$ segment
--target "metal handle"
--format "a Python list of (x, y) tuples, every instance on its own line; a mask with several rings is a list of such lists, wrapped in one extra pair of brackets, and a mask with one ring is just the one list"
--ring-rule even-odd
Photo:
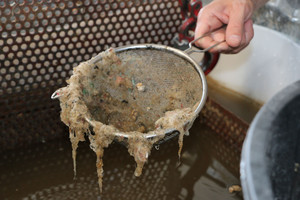
[(201, 37), (196, 38), (190, 42), (189, 43), (189, 48), (183, 51), (186, 52), (184, 53), (190, 54), (194, 52), (201, 53), (202, 53), (206, 52), (220, 44), (224, 42), (225, 42), (225, 40), (218, 42), (215, 44), (205, 49), (194, 49), (192, 48), (196, 41), (197, 41), (209, 35), (214, 32), (224, 28), (227, 26), (225, 25), (221, 26), (221, 27), (204, 34), (205, 35), (199, 36)]

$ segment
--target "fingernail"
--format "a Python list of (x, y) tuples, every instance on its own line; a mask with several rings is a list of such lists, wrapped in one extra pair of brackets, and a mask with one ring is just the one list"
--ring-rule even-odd
[(241, 36), (237, 35), (232, 35), (229, 37), (230, 43), (231, 43), (235, 45), (239, 45), (241, 41)]

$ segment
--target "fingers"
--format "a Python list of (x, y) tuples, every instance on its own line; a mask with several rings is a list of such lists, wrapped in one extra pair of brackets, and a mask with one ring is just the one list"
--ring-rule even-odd
[[(214, 45), (215, 44), (221, 41), (225, 41), (224, 42), (209, 50), (212, 53), (217, 53), (234, 54), (239, 52), (245, 48), (249, 44), (253, 37), (254, 36), (253, 23), (251, 19), (248, 20), (242, 24), (242, 31), (237, 41), (236, 37), (232, 40), (226, 38), (228, 38), (227, 30), (228, 32), (229, 27), (225, 28), (227, 29), (221, 29), (217, 31), (214, 32), (208, 36), (203, 38), (200, 40), (196, 42), (196, 45), (201, 47), (204, 49)], [(237, 42), (234, 45), (233, 42)]]
[(252, 14), (253, 10), (251, 5), (248, 0), (215, 0), (210, 4), (202, 9), (198, 15), (197, 24), (195, 32), (195, 38), (214, 30), (220, 27), (224, 24), (228, 24), (226, 29), (217, 31), (197, 41), (196, 45), (204, 49), (214, 45), (215, 44), (220, 41), (226, 41), (208, 51), (213, 53), (217, 52), (228, 53), (237, 53), (246, 47), (252, 39), (254, 34), (253, 29), (253, 23), (250, 18)]
[(225, 51), (223, 52), (226, 53), (238, 53), (246, 47), (248, 46), (254, 35), (253, 24), (252, 20), (250, 19), (245, 22), (243, 28), (244, 26), (244, 34), (243, 32), (242, 37), (241, 44), (239, 46), (235, 48), (231, 48), (231, 50)]
[[(204, 49), (208, 48), (214, 45), (218, 42), (220, 41), (224, 41), (224, 33), (223, 33), (218, 32), (213, 34), (202, 38), (197, 41), (196, 40), (196, 45)], [(211, 52), (215, 52), (216, 50), (215, 46), (214, 48), (209, 51)], [(199, 38), (201, 36), (203, 35), (199, 35)], [(194, 37), (197, 38), (198, 38), (198, 37)]]
[(222, 26), (223, 24), (223, 22), (214, 14), (220, 12), (222, 9), (217, 6), (213, 5), (214, 1), (212, 4), (205, 7), (201, 9), (198, 15), (197, 19), (197, 23), (195, 33), (196, 34), (195, 37), (198, 37), (205, 34), (206, 33), (216, 29)]
[(228, 44), (230, 46), (234, 48), (238, 47), (240, 46), (243, 39), (244, 27), (245, 14), (244, 11), (243, 7), (239, 7), (241, 6), (237, 3), (233, 3), (232, 6), (231, 10), (229, 14), (229, 21), (226, 32), (226, 41)]
[[(232, 48), (225, 42), (223, 42), (221, 41), (225, 41), (225, 28), (221, 28), (213, 32), (207, 36), (202, 38), (197, 41), (196, 40), (196, 45), (204, 49), (211, 47), (218, 43), (220, 43), (216, 46), (209, 50), (209, 52), (213, 53), (224, 52), (222, 51), (232, 50)], [(197, 38), (203, 35), (198, 35), (194, 37)]]
[[(217, 30), (210, 34), (207, 38), (210, 38), (211, 41), (205, 45), (207, 45), (206, 49), (207, 48), (210, 47), (216, 44), (217, 43), (219, 43), (218, 45), (211, 49), (210, 50), (211, 53), (215, 53), (219, 52), (224, 51), (230, 48), (226, 42), (224, 42), (226, 38), (225, 37), (225, 29), (224, 28)], [(223, 43), (220, 43), (221, 41)]]
[[(213, 6), (207, 6), (206, 8), (202, 8), (198, 16), (197, 23), (195, 31), (195, 38), (197, 38), (222, 26), (224, 24), (223, 23), (218, 17), (214, 15), (215, 12), (219, 12), (220, 9), (218, 7), (211, 5)], [(210, 35), (200, 39), (200, 40), (196, 41), (196, 45), (205, 49), (212, 46), (218, 42), (224, 40), (224, 33), (218, 31), (211, 35)], [(209, 51), (214, 52), (215, 52), (217, 48), (214, 48)]]
[[(254, 35), (253, 25), (253, 21), (250, 19), (243, 24), (243, 32), (241, 36), (241, 40), (239, 46), (233, 47), (228, 44), (227, 40), (210, 50), (211, 53), (218, 53), (233, 54), (238, 53), (246, 47), (248, 46)], [(226, 36), (225, 29), (221, 29), (221, 30), (215, 32), (210, 35), (210, 41), (209, 45), (212, 45), (219, 41), (224, 41), (225, 38), (226, 40)]]

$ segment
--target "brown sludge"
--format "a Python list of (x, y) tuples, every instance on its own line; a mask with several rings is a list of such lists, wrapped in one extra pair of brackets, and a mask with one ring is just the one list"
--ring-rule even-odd
[[(133, 156), (137, 164), (135, 175), (140, 176), (144, 165), (149, 157), (153, 144), (163, 137), (165, 132), (171, 129), (175, 129), (180, 132), (178, 156), (182, 150), (183, 137), (188, 131), (196, 117), (194, 110), (198, 104), (199, 96), (193, 96), (188, 101), (193, 102), (192, 106), (183, 108), (181, 101), (178, 106), (174, 103), (168, 105), (159, 115), (155, 115), (155, 111), (151, 111), (160, 103), (152, 100), (152, 105), (145, 105), (141, 106), (139, 99), (144, 98), (149, 98), (147, 92), (151, 90), (146, 80), (140, 80), (129, 68), (133, 60), (125, 61), (117, 56), (112, 48), (101, 54), (102, 60), (95, 64), (92, 64), (88, 61), (82, 63), (78, 66), (74, 68), (74, 73), (67, 82), (67, 86), (59, 90), (61, 113), (61, 119), (69, 128), (70, 140), (72, 144), (72, 154), (74, 165), (74, 175), (76, 175), (76, 151), (79, 141), (84, 141), (86, 134), (90, 142), (90, 146), (97, 156), (96, 164), (100, 191), (102, 191), (103, 163), (102, 161), (104, 150), (115, 140), (121, 141), (123, 138), (116, 135), (125, 133), (130, 136), (127, 141), (129, 154)], [(174, 93), (164, 94), (162, 98), (168, 98), (171, 102), (179, 91), (174, 89)], [(145, 139), (144, 134), (155, 133), (158, 137), (151, 140)], [(156, 116), (150, 119), (147, 115)], [(153, 98), (160, 100), (157, 96)]]

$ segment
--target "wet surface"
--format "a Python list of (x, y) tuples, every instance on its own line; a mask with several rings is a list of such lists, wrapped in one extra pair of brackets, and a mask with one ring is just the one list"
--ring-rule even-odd
[(209, 77), (207, 78), (208, 84), (208, 93), (209, 97), (219, 104), (227, 110), (233, 113), (233, 114), (249, 124), (250, 124), (253, 119), (263, 104), (262, 102), (257, 102), (250, 98), (222, 86), (221, 84)]
[(135, 163), (133, 157), (129, 156), (125, 147), (117, 142), (104, 151), (104, 165), (103, 194), (99, 193), (95, 164), (96, 156), (89, 147), (87, 142), (80, 143), (78, 151), (77, 170), (77, 178), (73, 181), (73, 170), (71, 154), (71, 146), (67, 137), (62, 139), (17, 150), (5, 152), (0, 155), (0, 199), (6, 200), (11, 199), (84, 199), (165, 199), (195, 199), (199, 200), (242, 199), (242, 193), (230, 194), (227, 188), (235, 184), (239, 184), (239, 168), (240, 152), (224, 142), (221, 137), (202, 124), (196, 121), (190, 132), (190, 136), (185, 137), (180, 166), (177, 154), (178, 148), (177, 139), (160, 145), (159, 150), (153, 149), (148, 162), (144, 167), (143, 174), (139, 177), (134, 176)]

